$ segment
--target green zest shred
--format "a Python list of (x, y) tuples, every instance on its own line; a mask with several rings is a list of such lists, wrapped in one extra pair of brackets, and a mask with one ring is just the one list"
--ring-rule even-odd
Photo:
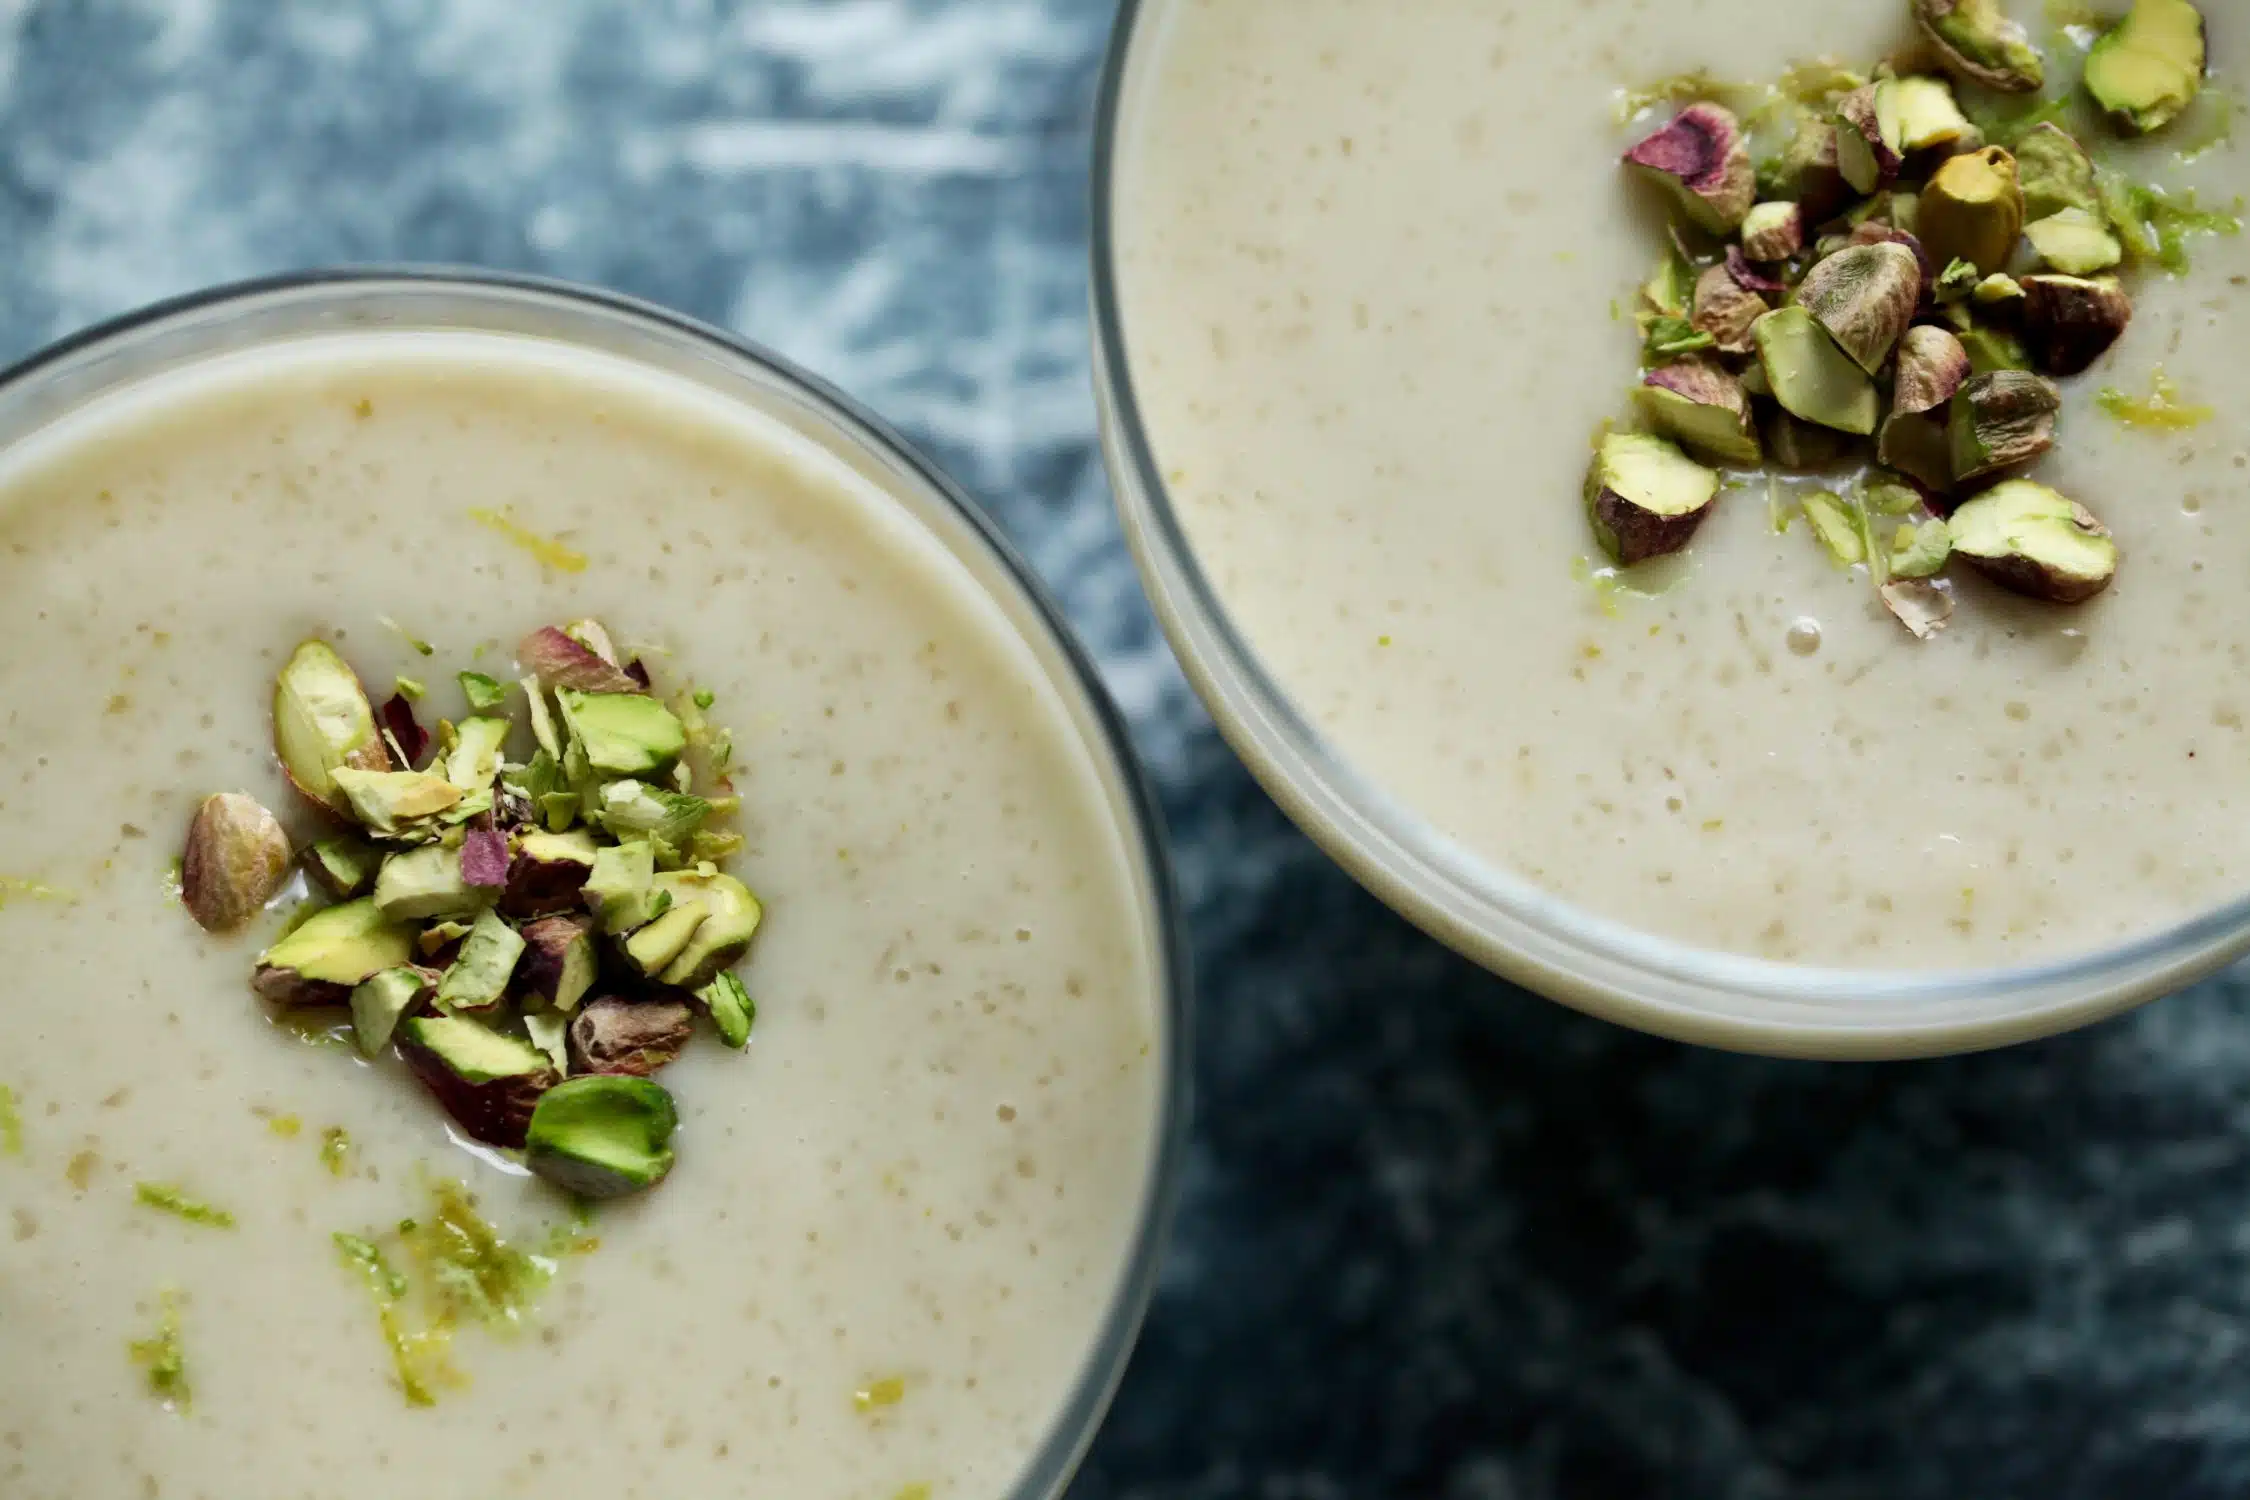
[(342, 1177), (348, 1173), (353, 1144), (349, 1134), (343, 1127), (331, 1127), (324, 1130), (319, 1154), (321, 1162), (333, 1176)]
[(135, 1186), (135, 1197), (140, 1204), (205, 1227), (228, 1229), (235, 1227), (237, 1221), (231, 1212), (189, 1196), (176, 1185), (143, 1181)]
[(68, 903), (75, 899), (61, 889), (33, 879), (0, 875), (0, 908), (4, 908), (10, 899), (17, 898)]
[(463, 1327), (481, 1326), (506, 1336), (526, 1325), (539, 1295), (553, 1279), (563, 1258), (590, 1253), (599, 1247), (582, 1204), (571, 1222), (550, 1229), (535, 1252), (511, 1244), (480, 1212), (465, 1185), (443, 1179), (431, 1185), (431, 1201), (425, 1216), (401, 1220), (391, 1231), (374, 1235), (338, 1233), (331, 1237), (343, 1262), (361, 1275), (375, 1299), (384, 1340), (390, 1350), (399, 1387), (411, 1406), (433, 1405), (440, 1390), (468, 1383), (451, 1358), (454, 1336)]
[(2176, 276), (2189, 270), (2188, 239), (2194, 235), (2237, 236), (2243, 228), (2241, 203), (2239, 199), (2228, 212), (2203, 210), (2192, 189), (2175, 194), (2153, 186), (2131, 182), (2114, 169), (2099, 169), (2097, 181), (2105, 213), (2130, 263), (2153, 262)]
[(24, 1135), (21, 1116), (15, 1094), (9, 1086), (0, 1083), (0, 1155), (20, 1157), (24, 1154)]
[(182, 1300), (177, 1291), (168, 1288), (159, 1295), (159, 1327), (150, 1338), (128, 1342), (128, 1350), (132, 1360), (146, 1372), (148, 1391), (168, 1410), (185, 1413), (192, 1405), (192, 1390), (182, 1347), (180, 1313)]
[(2184, 431), (2196, 428), (2212, 420), (2216, 413), (2212, 406), (2183, 403), (2176, 385), (2159, 366), (2152, 374), (2151, 392), (2146, 398), (2136, 398), (2115, 387), (2107, 387), (2098, 393), (2097, 403), (2103, 411), (2124, 425), (2153, 430)]
[(582, 573), (588, 568), (588, 559), (584, 554), (526, 528), (504, 510), (472, 509), (468, 512), (471, 519), (495, 532), (528, 553), (543, 565), (570, 574)]

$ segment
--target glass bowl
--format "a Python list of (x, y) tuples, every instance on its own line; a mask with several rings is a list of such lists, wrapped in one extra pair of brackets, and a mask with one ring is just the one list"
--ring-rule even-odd
[(1100, 89), (1091, 205), (1094, 372), (1104, 454), (1124, 529), (1154, 609), (1181, 662), (1225, 737), (1287, 814), (1363, 885), (1413, 923), (1476, 962), (1534, 991), (1612, 1021), (1685, 1041), (1777, 1055), (1840, 1059), (1921, 1056), (1996, 1046), (2082, 1026), (2179, 988), (2250, 949), (2250, 896), (2107, 950), (2050, 963), (1966, 971), (1865, 971), (1782, 964), (1661, 939), (1578, 908), (1449, 840), (1344, 759), (1289, 699), (1233, 620), (1193, 548), (1162, 478), (1135, 391), (1117, 257), (1119, 153), (1130, 146), (1128, 117), (1147, 88), (1151, 35), (1164, 19), (1170, 0), (1121, 0)]
[(345, 331), (400, 329), (464, 330), (522, 335), (574, 343), (688, 379), (789, 425), (886, 491), (977, 580), (1031, 648), (1071, 718), (1104, 788), (1134, 872), (1154, 982), (1158, 1095), (1136, 1223), (1090, 1348), (1005, 1500), (1056, 1500), (1076, 1471), (1123, 1373), (1153, 1289), (1179, 1177), (1188, 1109), (1191, 977), (1159, 812), (1114, 705), (1060, 610), (1021, 556), (967, 496), (877, 417), (834, 388), (753, 343), (647, 303), (597, 290), (521, 276), (444, 269), (364, 268), (297, 274), (224, 286), (157, 304), (62, 340), (0, 374), (0, 445), (12, 444), (90, 400), (161, 371), (248, 346)]

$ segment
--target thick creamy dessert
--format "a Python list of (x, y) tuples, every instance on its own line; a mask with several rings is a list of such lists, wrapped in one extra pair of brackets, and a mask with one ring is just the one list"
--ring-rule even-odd
[[(1115, 203), (1126, 354), (1163, 477), (1205, 574), (1264, 665), (1344, 760), (1471, 852), (1599, 915), (1697, 946), (1813, 963), (1924, 969), (2058, 958), (2180, 920), (2250, 885), (2250, 759), (2243, 754), (2250, 619), (2228, 585), (2250, 567), (2250, 413), (2237, 398), (2230, 320), (2244, 305), (2250, 241), (2200, 239), (2190, 276), (2139, 280), (2133, 331), (2088, 378), (2068, 383), (2062, 441), (2038, 477), (2086, 500), (2114, 530), (2126, 558), (2109, 593), (2077, 609), (2027, 602), (1970, 579), (1948, 634), (1917, 643), (1802, 533), (1775, 535), (1763, 485), (1731, 491), (1653, 597), (1589, 585), (1600, 558), (1580, 498), (1589, 441), (1636, 379), (1631, 304), (1658, 240), (1662, 200), (1620, 168), (1619, 89), (1693, 69), (1758, 80), (1812, 55), (1881, 58), (1908, 36), (1899, 0), (1810, 8), (1785, 0), (1499, 5), (1479, 0), (1154, 0), (1127, 77)], [(2095, 409), (2102, 386), (2145, 392), (2158, 365), (2217, 416), (2192, 432), (2130, 430)], [(2130, 160), (2223, 204), (2249, 185), (2238, 148), (2175, 165), (2161, 136)], [(2211, 34), (2219, 77), (2238, 72), (2250, 40), (2222, 23)]]
[[(0, 1491), (15, 1500), (449, 1496), (1002, 1496), (1068, 1396), (1115, 1293), (1143, 1205), (1161, 1092), (1158, 941), (1127, 813), (1026, 605), (935, 540), (909, 506), (771, 418), (616, 358), (498, 334), (397, 332), (310, 339), (213, 360), (107, 398), (12, 450), (0, 476), (0, 960), (0, 1077), (15, 1118), (0, 1122)], [(567, 1200), (496, 1153), (466, 1150), (395, 1060), (363, 1067), (270, 1021), (246, 979), (280, 912), (230, 940), (197, 929), (166, 880), (189, 815), (205, 792), (241, 787), (309, 830), (273, 768), (264, 706), (279, 662), (301, 638), (328, 636), (378, 691), (422, 662), (408, 635), (505, 678), (512, 644), (537, 624), (591, 614), (712, 697), (735, 734), (747, 848), (730, 866), (765, 897), (768, 920), (742, 973), (761, 1008), (747, 1053), (700, 1045), (663, 1075), (682, 1109), (679, 1164), (659, 1190), (599, 1208), (515, 1333), (464, 1325), (448, 1354), (467, 1382), (408, 1407), (368, 1289), (331, 1242), (430, 1214), (433, 1182), (461, 1178), (488, 1220), (535, 1252), (571, 1216)], [(585, 556), (583, 572), (559, 570), (467, 513), (493, 509)], [(231, 1229), (181, 1215), (175, 1192), (233, 1217)]]

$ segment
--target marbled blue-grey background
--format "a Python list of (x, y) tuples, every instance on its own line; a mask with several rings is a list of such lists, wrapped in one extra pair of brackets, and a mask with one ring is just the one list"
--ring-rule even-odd
[(1084, 1500), (1626, 1500), (1969, 1500), (2250, 1495), (2250, 1035), (2237, 988), (2215, 984), (2094, 1032), (1993, 1056), (1888, 1068), (1794, 1066), (1699, 1053), (1610, 1030), (1509, 990), (1417, 936), (1323, 862), (1231, 761), (1163, 651), (1118, 538), (1094, 446), (1084, 321), (1087, 131), (1108, 0), (0, 0), (0, 353), (12, 357), (90, 320), (211, 281), (337, 261), (431, 259), (535, 270), (635, 292), (754, 335), (832, 377), (899, 423), (987, 502), (1055, 583), (1129, 713), (1170, 808), (1202, 975), (1201, 1115), (1175, 1252), (1132, 1374), (1076, 1492)]

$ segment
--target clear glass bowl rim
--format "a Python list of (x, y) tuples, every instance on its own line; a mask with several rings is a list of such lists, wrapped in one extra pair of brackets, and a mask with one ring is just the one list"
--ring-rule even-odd
[(1675, 1039), (1769, 1054), (1833, 1059), (1923, 1056), (1997, 1046), (2082, 1026), (2179, 988), (2250, 949), (2250, 893), (2168, 927), (2087, 954), (2033, 964), (1962, 970), (1862, 970), (1782, 964), (1659, 938), (1560, 901), (1454, 843), (1355, 769), (1296, 708), (1225, 609), (1167, 492), (1133, 383), (1120, 286), (1117, 194), (1128, 87), (1136, 52), (1170, 0), (1120, 0), (1099, 85), (1091, 192), (1091, 289), (1096, 393), (1113, 493), (1147, 591), (1179, 659), (1228, 740), (1289, 815), (1379, 898), (1436, 937), (1498, 974), (1597, 1016)]
[[(1120, 713), (1074, 629), (1036, 572), (980, 506), (883, 419), (833, 385), (755, 342), (633, 296), (554, 279), (468, 267), (367, 265), (293, 272), (223, 284), (150, 304), (61, 338), (0, 371), (0, 398), (18, 398), (111, 352), (173, 333), (206, 336), (190, 356), (210, 356), (263, 343), (270, 333), (229, 341), (230, 315), (301, 312), (309, 317), (359, 304), (413, 305), (416, 314), (392, 323), (306, 326), (297, 332), (331, 332), (342, 326), (435, 328), (518, 333), (570, 341), (567, 325), (610, 327), (688, 346), (789, 399), (939, 502), (1019, 593), (1070, 675), (1057, 690), (1077, 693), (1101, 740), (1086, 747), (1113, 779), (1145, 881), (1158, 988), (1159, 1090), (1143, 1195), (1118, 1279), (1066, 1398), (1006, 1495), (1008, 1500), (1057, 1500), (1077, 1470), (1124, 1374), (1153, 1293), (1178, 1194), (1191, 1105), (1193, 1008), (1192, 970), (1161, 810)], [(149, 372), (141, 368), (91, 386), (42, 422)], [(553, 315), (566, 326), (539, 330), (499, 318), (503, 310), (520, 316)], [(431, 315), (432, 305), (449, 305), (459, 316)]]

